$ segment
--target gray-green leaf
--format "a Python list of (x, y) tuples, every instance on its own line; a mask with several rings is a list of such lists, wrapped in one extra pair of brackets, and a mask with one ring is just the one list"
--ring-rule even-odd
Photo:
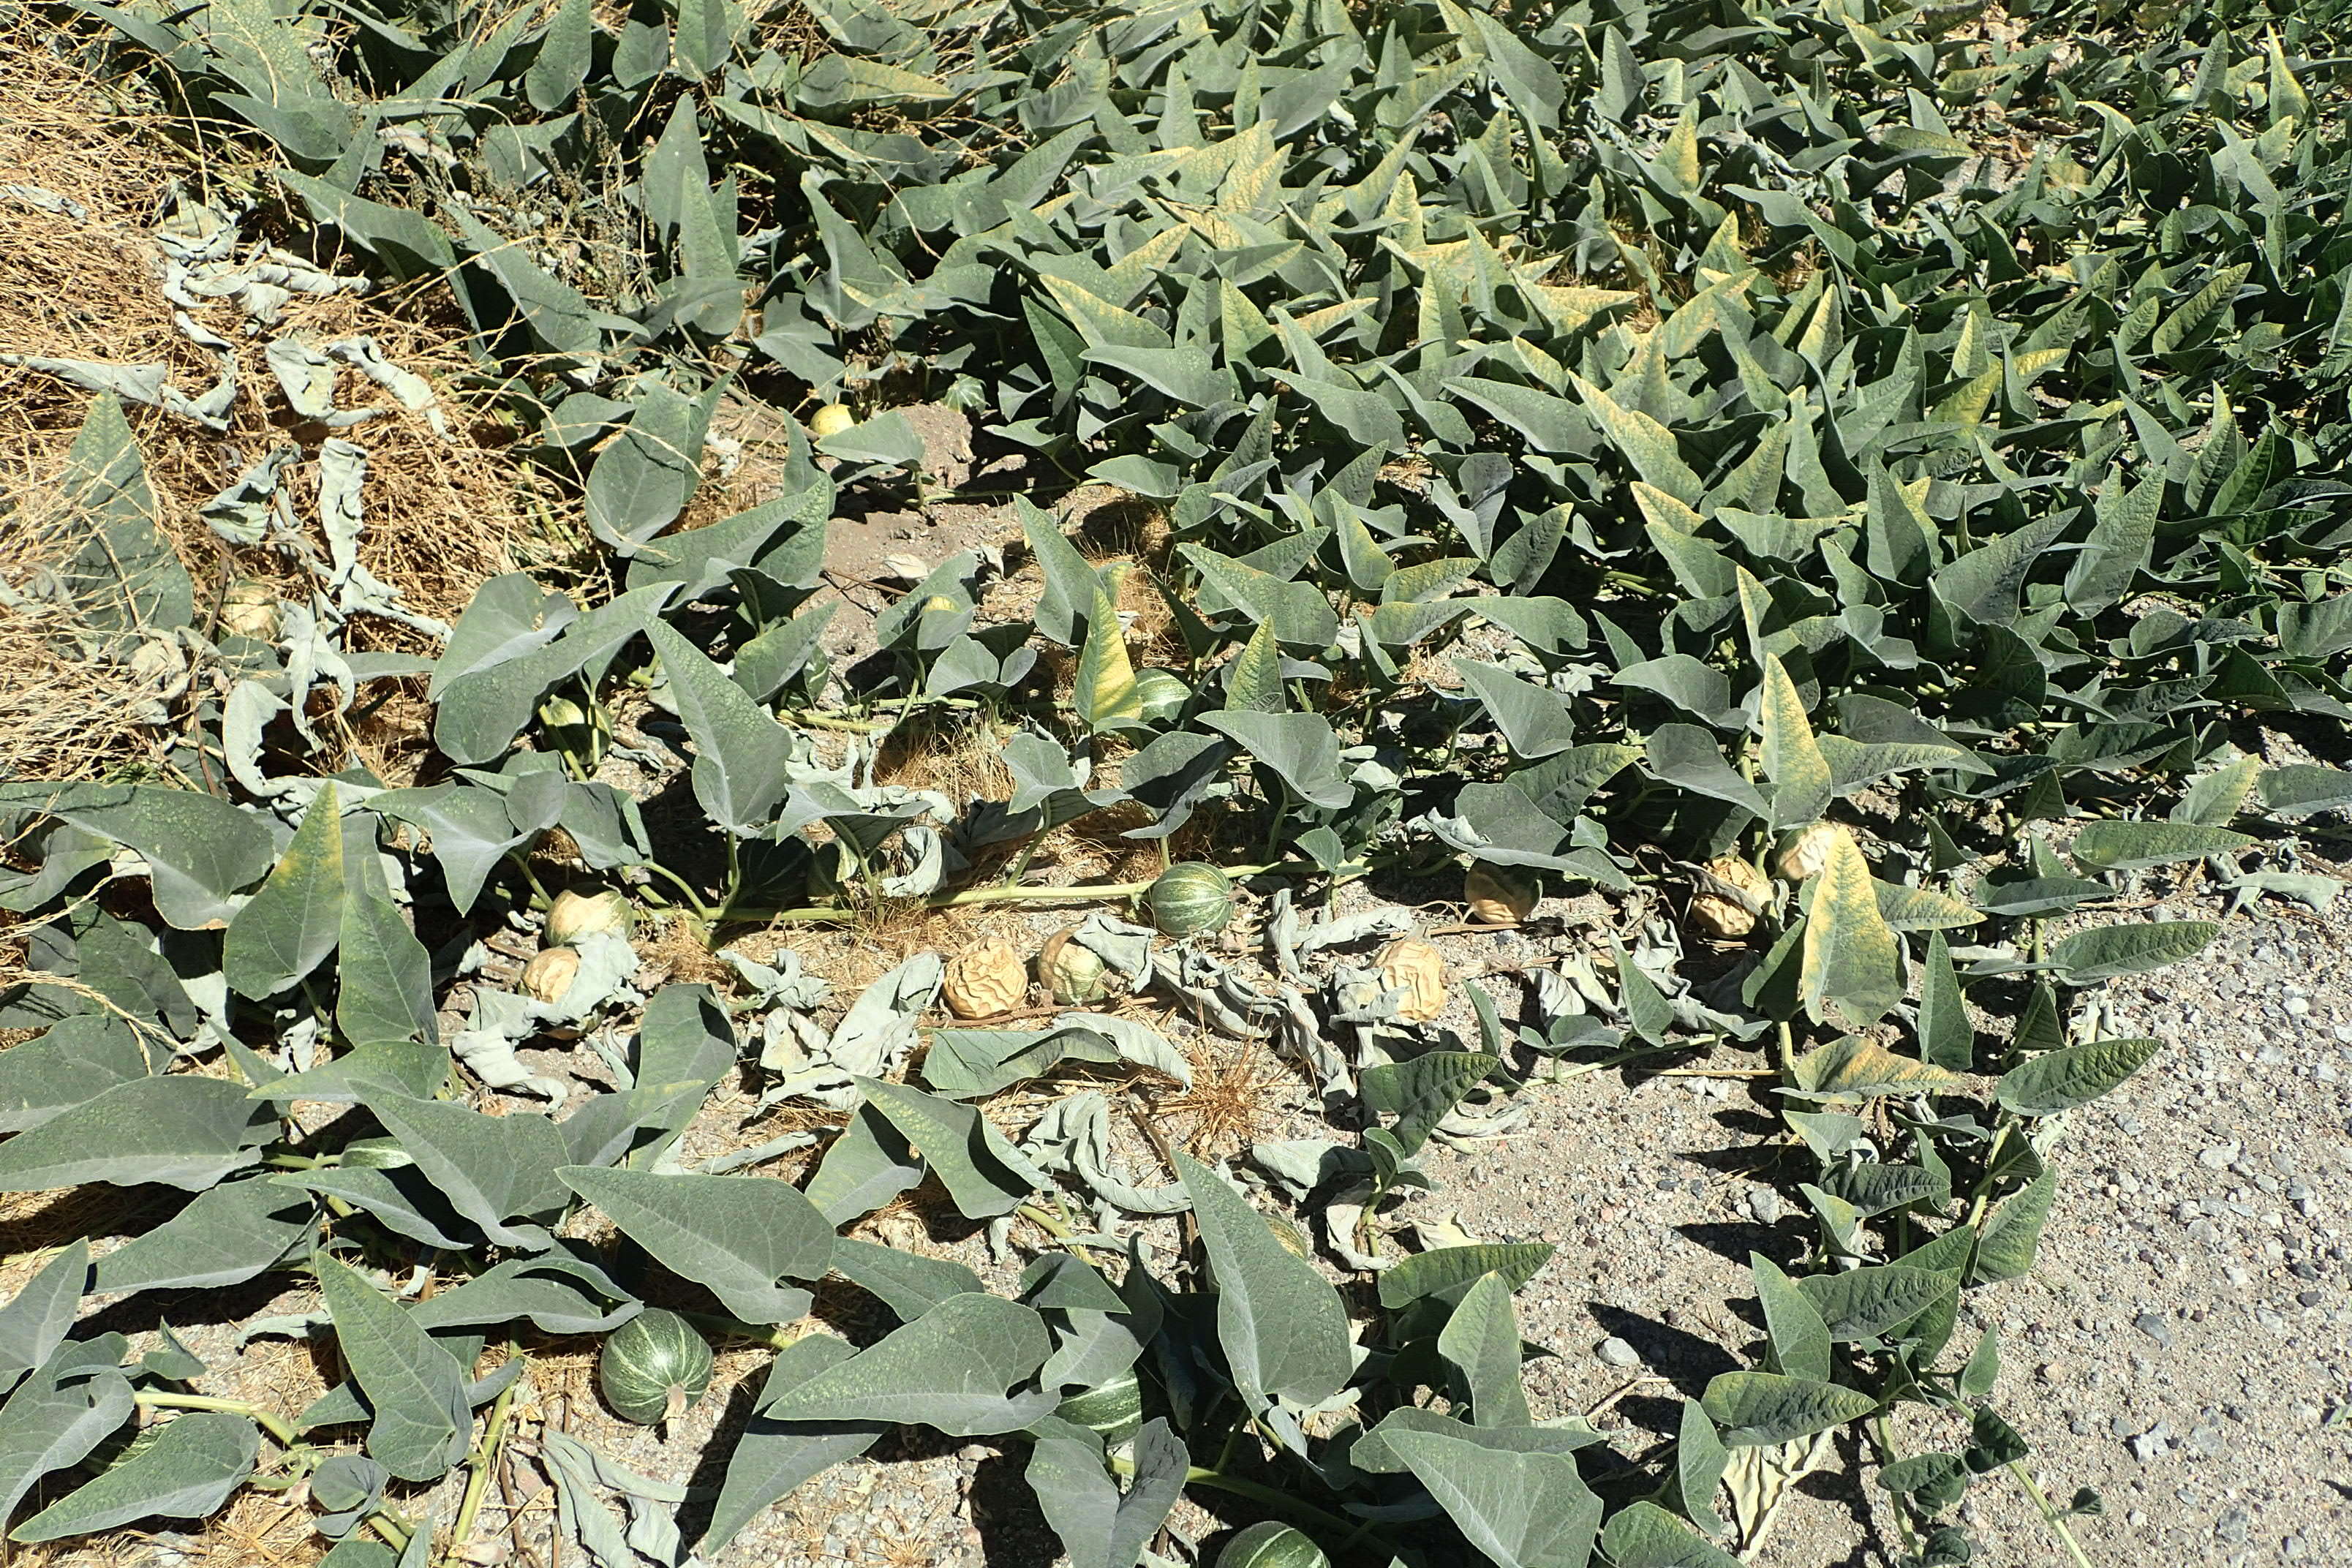
[(365, 1446), (370, 1455), (399, 1479), (414, 1481), (436, 1480), (466, 1454), (471, 1425), (466, 1370), (402, 1308), (348, 1266), (321, 1254), (316, 1264), (322, 1297), (333, 1323), (344, 1363), (374, 1415)]
[(2097, 1100), (2126, 1080), (2162, 1048), (2163, 1041), (2153, 1038), (2105, 1039), (2049, 1051), (2008, 1071), (1996, 1084), (1996, 1097), (2002, 1107), (2019, 1115), (2036, 1117), (2049, 1115)]
[(792, 749), (788, 733), (710, 660), (667, 625), (657, 621), (647, 628), (697, 753), (692, 774), (696, 796), (719, 827), (740, 836), (756, 835), (768, 822), (791, 783), (785, 768)]
[(1499, 1568), (1585, 1568), (1600, 1525), (1602, 1505), (1581, 1479), (1574, 1458), (1554, 1454), (1498, 1451), (1435, 1432), (1396, 1431), (1385, 1438), (1476, 1550)]
[(625, 1232), (676, 1274), (705, 1284), (732, 1315), (749, 1322), (790, 1322), (805, 1313), (812, 1299), (806, 1290), (775, 1286), (779, 1277), (818, 1279), (833, 1266), (833, 1226), (800, 1190), (778, 1179), (752, 1176), (718, 1176), (567, 1165), (557, 1173), (563, 1182), (612, 1218)]
[(1036, 1390), (1013, 1396), (1009, 1391), (1041, 1368), (1051, 1351), (1051, 1337), (1043, 1318), (1027, 1306), (991, 1295), (968, 1294), (952, 1297), (863, 1351), (764, 1403), (760, 1414), (776, 1421), (877, 1421), (929, 1426), (953, 1436), (984, 1436), (1025, 1428), (1058, 1403), (1057, 1394)]
[(1305, 1405), (1319, 1404), (1339, 1391), (1353, 1372), (1347, 1314), (1338, 1295), (1309, 1261), (1286, 1249), (1263, 1218), (1225, 1179), (1180, 1151), (1174, 1155), (1178, 1175), (1191, 1199), (1217, 1286), (1218, 1336), (1244, 1400), (1255, 1411), (1276, 1395)]
[(1761, 1372), (1745, 1371), (1722, 1373), (1711, 1380), (1701, 1401), (1706, 1413), (1721, 1430), (1722, 1440), (1728, 1447), (1777, 1444), (1855, 1420), (1876, 1408), (1876, 1400), (1862, 1391), (1823, 1381)]
[(199, 1192), (255, 1160), (253, 1147), (269, 1137), (275, 1122), (268, 1107), (249, 1100), (242, 1086), (217, 1079), (183, 1074), (127, 1081), (0, 1144), (0, 1192), (37, 1192), (99, 1182), (128, 1186), (154, 1182)]
[(261, 1178), (225, 1184), (200, 1194), (176, 1215), (100, 1258), (95, 1272), (95, 1289), (111, 1293), (145, 1289), (216, 1288), (247, 1280), (285, 1257), (310, 1231), (316, 1205), (307, 1194)]
[(230, 922), (223, 945), (222, 964), (228, 984), (240, 994), (258, 1000), (277, 994), (304, 978), (336, 948), (341, 933), (345, 889), (344, 852), (337, 785), (330, 780), (310, 806), (299, 829), (265, 883)]
[(200, 1520), (219, 1508), (254, 1469), (259, 1448), (259, 1430), (248, 1418), (222, 1412), (200, 1411), (180, 1415), (161, 1427), (152, 1438), (86, 1484), (34, 1516), (11, 1532), (14, 1540), (31, 1542), (105, 1531), (148, 1516)]

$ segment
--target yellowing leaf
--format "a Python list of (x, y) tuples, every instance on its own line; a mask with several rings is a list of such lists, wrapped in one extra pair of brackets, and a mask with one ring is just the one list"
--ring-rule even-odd
[(1693, 195), (1699, 189), (1702, 178), (1695, 110), (1687, 107), (1658, 153), (1655, 166), (1661, 180), (1678, 195)]
[(1867, 864), (1850, 833), (1837, 828), (1824, 868), (1815, 881), (1802, 943), (1800, 994), (1809, 1016), (1817, 1022), (1855, 1030), (1877, 1020), (1900, 1002), (1903, 990), (1897, 939), (1881, 913), (1875, 886)]
[(1121, 346), (1164, 350), (1173, 345), (1166, 331), (1066, 279), (1042, 274), (1039, 280), (1090, 347)]
[(1981, 424), (2002, 377), (2002, 367), (1997, 363), (1956, 390), (1936, 407), (1931, 416), (1934, 420), (1966, 425)]
[(1642, 479), (1688, 503), (1696, 503), (1704, 489), (1698, 475), (1681, 458), (1674, 437), (1668, 429), (1648, 415), (1619, 405), (1610, 395), (1580, 376), (1570, 377), (1583, 403)]
[(1087, 637), (1076, 676), (1075, 700), (1081, 718), (1092, 731), (1126, 727), (1141, 721), (1141, 703), (1136, 677), (1110, 592), (1098, 586), (1088, 619)]
[(1267, 205), (1269, 195), (1278, 187), (1278, 176), (1285, 158), (1282, 150), (1274, 141), (1270, 123), (1262, 119), (1234, 139), (1231, 165), (1217, 193), (1217, 206), (1244, 213), (1255, 212)]
[(1602, 313), (1632, 303), (1639, 297), (1633, 292), (1587, 287), (1564, 287), (1528, 283), (1522, 286), (1533, 304), (1541, 311), (1556, 334), (1564, 337), (1572, 335)]
[(1816, 820), (1834, 792), (1834, 775), (1813, 734), (1801, 697), (1779, 658), (1769, 653), (1763, 658), (1764, 679), (1759, 700), (1762, 765), (1772, 786), (1772, 826), (1787, 828)]
[(1159, 271), (1179, 251), (1187, 237), (1187, 228), (1179, 225), (1170, 225), (1136, 246), (1108, 268), (1108, 275), (1118, 287), (1123, 296), (1132, 300), (1150, 282), (1149, 275)]
[(1369, 297), (1348, 300), (1315, 310), (1295, 319), (1297, 326), (1312, 337), (1318, 337), (1325, 331), (1373, 308), (1380, 301)]
[(1691, 506), (1653, 485), (1637, 480), (1632, 487), (1633, 495), (1646, 521), (1651, 524), (1685, 536), (1695, 536), (1705, 523), (1705, 517)]

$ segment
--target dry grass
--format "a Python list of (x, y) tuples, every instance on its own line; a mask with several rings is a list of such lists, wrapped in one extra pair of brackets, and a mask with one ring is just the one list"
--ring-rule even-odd
[(1192, 1088), (1157, 1100), (1151, 1115), (1171, 1137), (1202, 1160), (1223, 1159), (1283, 1125), (1278, 1098), (1297, 1087), (1296, 1074), (1285, 1067), (1265, 1044), (1202, 1035), (1190, 1052), (1194, 1076)]
[[(155, 495), (156, 520), (194, 576), (204, 626), (231, 582), (255, 580), (299, 596), (299, 570), (268, 551), (232, 548), (201, 521), (197, 508), (268, 449), (291, 442), (311, 458), (328, 431), (298, 420), (279, 399), (262, 356), (268, 337), (288, 332), (313, 342), (372, 334), (390, 359), (436, 384), (451, 426), (447, 441), (353, 371), (342, 371), (337, 405), (386, 410), (348, 433), (369, 452), (362, 562), (418, 614), (451, 620), (486, 578), (543, 559), (551, 550), (551, 512), (501, 450), (511, 433), (499, 419), (469, 409), (451, 384), (473, 367), (464, 353), (465, 327), (436, 289), (370, 297), (295, 298), (278, 326), (250, 333), (236, 307), (223, 300), (197, 313), (201, 323), (234, 343), (241, 395), (225, 435), (150, 408), (129, 409)], [(82, 32), (23, 17), (0, 31), (0, 182), (37, 185), (85, 208), (82, 217), (6, 202), (7, 245), (0, 247), (0, 351), (120, 363), (163, 363), (182, 388), (208, 387), (218, 375), (214, 358), (182, 336), (156, 281), (150, 226), (165, 215), (175, 185), (200, 195), (254, 179), (234, 149), (208, 142), (200, 160), (161, 135), (162, 106), (131, 97), (81, 63)], [(72, 776), (152, 760), (157, 738), (139, 726), (132, 708), (158, 683), (79, 655), (43, 614), (0, 614), (0, 776)], [(0, 367), (0, 575), (14, 584), (69, 553), (80, 539), (56, 502), (54, 484), (91, 396), (42, 372)], [(425, 651), (425, 638), (394, 622), (362, 616), (351, 626), (354, 647)], [(394, 714), (383, 733), (356, 737), (362, 756), (389, 763), (422, 733), (416, 713)], [(307, 462), (289, 471), (296, 514), (315, 517), (315, 468)]]

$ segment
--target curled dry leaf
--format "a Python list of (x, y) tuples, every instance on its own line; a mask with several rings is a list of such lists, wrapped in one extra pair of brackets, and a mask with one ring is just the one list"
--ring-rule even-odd
[(1402, 939), (1387, 944), (1377, 956), (1376, 963), (1383, 982), (1391, 991), (1402, 993), (1397, 1016), (1412, 1022), (1432, 1022), (1444, 1011), (1448, 1000), (1444, 956), (1431, 943), (1415, 939)]
[(982, 1018), (1013, 1010), (1026, 998), (1028, 968), (1020, 952), (1007, 942), (992, 938), (967, 948), (949, 962), (941, 992), (950, 1010), (961, 1018)]
[(1835, 824), (1817, 822), (1786, 837), (1775, 857), (1772, 868), (1775, 875), (1784, 881), (1802, 882), (1819, 874), (1827, 863), (1831, 849), (1840, 830)]
[(1704, 876), (1689, 907), (1690, 924), (1705, 936), (1724, 941), (1743, 940), (1755, 929), (1759, 910), (1770, 892), (1769, 879), (1750, 862), (1737, 857), (1724, 857), (1706, 863)]

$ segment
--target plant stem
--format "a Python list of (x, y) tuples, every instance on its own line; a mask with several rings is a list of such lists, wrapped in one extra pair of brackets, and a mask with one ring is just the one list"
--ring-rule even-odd
[(551, 907), (552, 900), (530, 867), (526, 857), (509, 850), (503, 857), (519, 870), (531, 889), (531, 903), (534, 908), (543, 910)]
[[(491, 1477), (499, 1458), (515, 1394), (525, 1374), (519, 1373), (496, 1397), (482, 1439), (469, 1457), (470, 1472), (444, 1561), (446, 1568), (457, 1563), (459, 1553), (469, 1540)], [(509, 1343), (509, 1352), (520, 1356), (519, 1349)]]
[(364, 1522), (379, 1535), (396, 1552), (404, 1552), (413, 1533), (413, 1530), (401, 1526), (387, 1511), (380, 1510), (368, 1516)]
[[(1895, 1463), (1895, 1451), (1886, 1416), (1883, 1413), (1873, 1417), (1870, 1426), (1872, 1438), (1882, 1468)], [(1918, 1550), (1908, 1515), (1907, 1500), (1899, 1497), (1894, 1500), (1895, 1518), (1906, 1556), (1916, 1556)]]
[[(1184, 1484), (1203, 1486), (1249, 1499), (1276, 1512), (1284, 1513), (1318, 1530), (1328, 1531), (1335, 1537), (1348, 1537), (1356, 1529), (1352, 1523), (1292, 1495), (1257, 1482), (1197, 1466), (1188, 1468)], [(1124, 1476), (1134, 1475), (1134, 1459), (1123, 1455), (1112, 1454), (1106, 1457), (1112, 1471)]]
[(212, 1396), (143, 1391), (135, 1394), (135, 1404), (147, 1408), (171, 1408), (222, 1412), (247, 1417), (265, 1428), (283, 1447), (295, 1447), (300, 1440), (291, 1425), (284, 1418), (244, 1402)]
[[(1120, 883), (1062, 886), (985, 887), (934, 895), (923, 901), (930, 908), (966, 908), (1003, 902), (1091, 901), (1136, 897), (1150, 889), (1150, 879)], [(813, 906), (791, 909), (734, 909), (723, 917), (732, 921), (843, 921), (857, 920), (861, 911), (847, 906)], [(1225, 868), (1230, 876), (1239, 879), (1284, 868), (1283, 865), (1263, 864)]]
[(698, 1327), (723, 1336), (764, 1344), (778, 1350), (789, 1347), (798, 1338), (775, 1326), (753, 1325), (722, 1315), (681, 1310), (678, 1315)]
[(2040, 1511), (2044, 1521), (2065, 1548), (2078, 1568), (2092, 1568), (2090, 1562), (2068, 1526), (2063, 1516), (2054, 1506), (2025, 1468), (2021, 1460), (2010, 1460), (2005, 1467)]
[(1599, 1060), (1579, 1064), (1570, 1068), (1554, 1073), (1552, 1081), (1564, 1080), (1607, 1069), (1644, 1057), (1698, 1049), (1714, 1043), (1717, 1037), (1703, 1037), (1692, 1040), (1642, 1047), (1616, 1053)]
[(726, 921), (742, 889), (742, 876), (740, 840), (736, 835), (730, 832), (724, 835), (727, 854), (728, 872), (727, 883), (714, 919), (714, 923)]
[(894, 728), (898, 721), (892, 720), (856, 721), (835, 719), (822, 714), (800, 712), (785, 714), (785, 721), (804, 727), (865, 734), (880, 733)]
[(647, 861), (646, 868), (657, 872), (685, 897), (692, 910), (706, 921), (710, 918), (712, 911), (692, 887), (673, 872), (657, 861)]

